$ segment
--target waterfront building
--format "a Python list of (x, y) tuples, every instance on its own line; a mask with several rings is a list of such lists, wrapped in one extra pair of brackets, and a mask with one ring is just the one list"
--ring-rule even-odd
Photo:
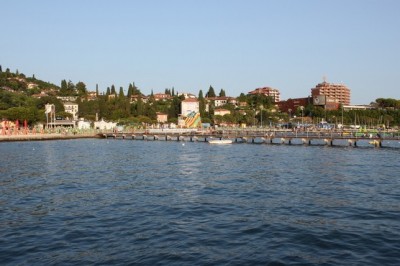
[(261, 88), (256, 88), (255, 90), (248, 92), (248, 94), (253, 95), (259, 94), (263, 94), (264, 95), (272, 98), (274, 103), (276, 103), (280, 102), (280, 93), (278, 89), (274, 89), (270, 87), (263, 87)]
[(164, 113), (158, 112), (156, 113), (157, 117), (157, 122), (160, 123), (166, 123), (168, 120), (168, 115)]
[(298, 108), (304, 107), (304, 108), (308, 105), (313, 103), (311, 97), (306, 97), (304, 98), (299, 98), (289, 99), (285, 101), (281, 101), (277, 104), (279, 109), (281, 112), (285, 112), (291, 114), (295, 113)]
[(80, 129), (90, 129), (91, 127), (91, 123), (89, 121), (85, 121), (82, 117), (77, 123), (77, 128)]
[(339, 109), (340, 105), (340, 103), (338, 99), (333, 97), (330, 97), (326, 95), (318, 95), (313, 97), (313, 105), (315, 106), (319, 106), (326, 110), (335, 110)]
[(183, 100), (181, 103), (181, 115), (186, 116), (192, 112), (199, 113), (199, 102), (197, 99), (191, 98), (190, 98)]
[(72, 114), (73, 118), (73, 120), (77, 120), (78, 118), (78, 105), (77, 103), (67, 102), (63, 104), (65, 105), (64, 106), (65, 112)]
[[(316, 105), (321, 105), (319, 101), (324, 99), (323, 98), (319, 98), (317, 97), (323, 95), (329, 97), (324, 100), (333, 99), (337, 99), (337, 103), (345, 105), (350, 105), (350, 89), (345, 86), (346, 85), (341, 84), (329, 83), (324, 80), (323, 82), (316, 85), (316, 87), (311, 89), (311, 95), (314, 99), (314, 103)], [(315, 102), (316, 99), (317, 102)], [(332, 102), (332, 100), (329, 101)]]
[(102, 119), (103, 120), (97, 121), (95, 121), (94, 124), (95, 129), (105, 130), (109, 130), (114, 129), (117, 125), (117, 123), (115, 122), (107, 122)]

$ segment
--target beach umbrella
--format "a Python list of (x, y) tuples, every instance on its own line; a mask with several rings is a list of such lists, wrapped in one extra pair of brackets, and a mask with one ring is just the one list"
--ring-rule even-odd
[(27, 133), (27, 120), (25, 119), (23, 123), (24, 123), (24, 131), (26, 135)]
[(19, 127), (19, 120), (16, 120), (15, 125), (15, 127), (18, 131)]

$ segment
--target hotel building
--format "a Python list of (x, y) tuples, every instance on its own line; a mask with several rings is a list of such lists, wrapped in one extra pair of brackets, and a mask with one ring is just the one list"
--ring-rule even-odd
[(338, 104), (349, 105), (350, 105), (350, 89), (348, 89), (345, 85), (341, 84), (327, 83), (329, 82), (324, 81), (324, 82), (317, 84), (316, 87), (311, 89), (311, 96), (313, 97), (314, 101), (314, 105), (318, 105), (322, 103), (319, 102), (321, 97), (318, 96), (326, 96), (327, 98), (334, 99), (336, 100)]

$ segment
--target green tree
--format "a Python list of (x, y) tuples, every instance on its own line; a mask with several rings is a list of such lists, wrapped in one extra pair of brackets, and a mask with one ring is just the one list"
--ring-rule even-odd
[(63, 104), (60, 100), (53, 96), (46, 96), (39, 99), (36, 106), (38, 110), (44, 110), (46, 104), (54, 104), (55, 106), (56, 112), (62, 112), (66, 110), (64, 110), (64, 106)]
[(65, 79), (61, 81), (60, 94), (60, 95), (64, 96), (67, 95), (68, 91), (68, 85), (66, 80)]
[(224, 88), (223, 90), (222, 88), (219, 94), (219, 97), (225, 97), (226, 95)]
[(132, 95), (137, 95), (141, 94), (141, 92), (135, 84), (133, 81), (132, 86)]
[(70, 79), (67, 85), (67, 95), (70, 96), (74, 95), (75, 93), (75, 86), (74, 84)]
[(128, 98), (130, 99), (133, 94), (133, 88), (132, 84), (129, 84), (128, 88), (127, 97)]
[(80, 83), (79, 81), (76, 85), (76, 89), (78, 93), (79, 96), (84, 97), (82, 96), (87, 96), (87, 91), (86, 84), (80, 81)]
[(171, 105), (168, 111), (168, 117), (173, 118), (178, 118), (178, 117), (181, 112), (181, 107), (182, 97), (174, 96), (172, 100)]
[(119, 92), (119, 98), (121, 99), (125, 97), (123, 89), (123, 88), (121, 85)]
[(400, 107), (400, 101), (395, 99), (389, 98), (378, 98), (377, 100), (376, 98), (376, 103), (377, 103), (379, 107), (384, 108), (392, 108), (399, 109)]
[(215, 97), (216, 97), (216, 95), (213, 87), (210, 85), (209, 89), (206, 95), (206, 97), (210, 98)]
[(34, 123), (40, 120), (38, 114), (39, 114), (37, 109), (33, 107), (13, 107), (6, 110), (0, 111), (0, 116), (1, 116), (8, 119), (9, 120), (14, 121), (18, 120), (22, 123), (25, 119), (30, 124)]
[(200, 89), (198, 97), (199, 103), (199, 110), (201, 117), (204, 117), (205, 116), (206, 108), (206, 102), (203, 96), (203, 91), (201, 90)]

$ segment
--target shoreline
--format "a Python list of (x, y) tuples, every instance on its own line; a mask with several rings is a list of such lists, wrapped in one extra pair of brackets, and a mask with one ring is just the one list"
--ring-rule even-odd
[(37, 134), (29, 134), (7, 135), (0, 135), (0, 142), (7, 142), (28, 141), (35, 141), (56, 140), (66, 140), (71, 139), (90, 138), (100, 138), (100, 137), (97, 133), (95, 134), (75, 134), (77, 135), (69, 134), (54, 133), (44, 134), (39, 133)]

